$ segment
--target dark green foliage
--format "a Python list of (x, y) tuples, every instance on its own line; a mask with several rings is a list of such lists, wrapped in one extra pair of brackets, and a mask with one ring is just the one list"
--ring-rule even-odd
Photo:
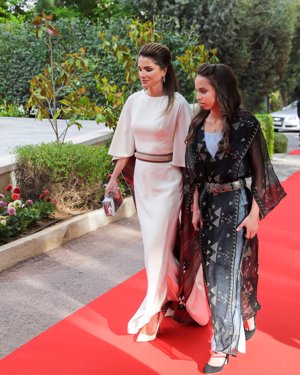
[(266, 113), (264, 114), (257, 114), (256, 117), (260, 123), (261, 124), (261, 128), (263, 132), (266, 142), (270, 158), (271, 158), (274, 152), (274, 133), (273, 120), (271, 115)]
[(57, 17), (63, 16), (67, 18), (76, 17), (84, 17), (93, 18), (96, 11), (98, 7), (98, 3), (103, 1), (93, 0), (38, 0), (37, 2), (36, 9), (38, 13), (44, 12), (53, 14)]
[[(299, 0), (214, 0), (190, 1), (184, 0), (154, 0), (150, 2), (142, 0), (121, 0), (122, 4), (131, 10), (132, 16), (144, 14), (147, 19), (155, 19), (160, 16), (165, 19), (169, 17), (175, 17), (178, 21), (179, 26), (186, 25), (194, 27), (194, 35), (200, 36), (206, 48), (217, 48), (219, 61), (232, 67), (239, 80), (244, 99), (245, 105), (249, 110), (258, 110), (259, 105), (267, 95), (285, 85), (284, 76), (291, 50), (291, 43), (296, 17), (299, 12), (296, 7)], [(291, 72), (289, 76), (297, 77), (292, 69), (296, 69), (299, 74), (299, 48), (295, 45), (293, 61), (290, 68)], [(297, 82), (292, 77), (293, 83)]]
[(45, 67), (46, 59), (46, 49), (35, 36), (30, 25), (26, 23), (19, 24), (9, 23), (4, 24), (0, 24), (0, 101), (4, 99), (9, 103), (13, 103), (26, 104), (29, 94), (29, 82), (33, 75), (37, 74)]
[(126, 13), (133, 17), (142, 17), (147, 20), (152, 20), (160, 16), (166, 19), (176, 19), (179, 25), (185, 25), (183, 24), (191, 25), (194, 23), (200, 24), (202, 20), (201, 16), (204, 10), (208, 8), (208, 5), (212, 2), (209, 0), (154, 0), (150, 1), (146, 0), (119, 0), (120, 4)]
[[(282, 82), (281, 91), (282, 96), (284, 101), (284, 104), (288, 104), (292, 101), (300, 98), (300, 15), (298, 15), (297, 22), (297, 25), (292, 42), (292, 45), (290, 57), (286, 73), (284, 78)], [(298, 13), (300, 13), (300, 2), (299, 0)]]
[(286, 153), (287, 151), (288, 141), (287, 137), (284, 134), (276, 133), (274, 135), (274, 152), (277, 153)]
[(54, 143), (48, 144), (21, 146), (16, 149), (16, 157), (17, 161), (16, 170), (16, 175), (17, 181), (25, 197), (37, 198), (38, 192), (48, 189), (50, 197), (56, 200), (59, 208), (63, 210), (67, 210), (90, 209), (100, 207), (100, 200), (103, 196), (106, 177), (113, 169), (111, 158), (107, 153), (108, 150), (106, 146), (93, 147), (81, 145)]
[[(87, 88), (86, 94), (91, 100), (100, 104), (105, 104), (104, 96), (100, 95), (96, 86), (95, 75), (108, 78), (110, 83), (125, 84), (123, 69), (112, 54), (107, 54), (99, 37), (100, 32), (106, 32), (109, 41), (117, 34), (120, 40), (130, 47), (130, 41), (128, 35), (128, 26), (132, 23), (132, 19), (120, 18), (111, 22), (108, 26), (85, 19), (63, 19), (55, 23), (55, 27), (61, 32), (62, 37), (53, 39), (54, 61), (62, 61), (65, 54), (78, 52), (80, 48), (86, 48), (86, 56), (89, 60), (89, 70), (84, 74), (80, 83)], [(7, 23), (0, 26), (0, 96), (10, 102), (26, 103), (29, 97), (29, 82), (32, 77), (42, 71), (50, 63), (45, 44), (35, 37), (33, 26), (28, 24), (15, 25)], [(182, 55), (187, 47), (203, 43), (195, 29), (179, 25), (175, 19), (158, 18), (155, 25), (155, 30), (163, 35), (163, 42), (172, 50), (174, 64), (177, 74), (181, 91), (189, 100), (193, 101), (193, 80), (187, 79), (186, 74), (181, 68), (176, 56)], [(130, 94), (131, 89), (136, 90), (141, 89), (138, 79), (132, 87), (126, 86), (126, 97)], [(134, 59), (138, 51), (134, 51)]]
[(293, 9), (290, 1), (274, 0), (263, 1), (257, 0), (251, 2), (252, 6), (249, 16), (250, 29), (252, 30), (250, 39), (252, 52), (250, 60), (246, 70), (241, 78), (242, 87), (244, 91), (245, 100), (250, 108), (256, 108), (260, 100), (282, 85), (283, 77), (288, 63), (291, 46), (292, 33), (294, 26), (294, 20)]
[(250, 2), (245, 0), (211, 0), (211, 6), (206, 10), (201, 28), (201, 33), (205, 42), (217, 48), (220, 61), (231, 66), (238, 78), (246, 107), (251, 110), (257, 110), (259, 105), (267, 95), (279, 88), (286, 68), (291, 47), (291, 40), (294, 21), (293, 9), (290, 2), (279, 0), (268, 0), (264, 1), (256, 0)]
[[(120, 40), (128, 43), (127, 26), (131, 21), (126, 17), (128, 14), (152, 20), (155, 24), (155, 31), (163, 34), (162, 42), (168, 45), (172, 50), (174, 58), (183, 53), (185, 48), (193, 44), (204, 43), (206, 48), (216, 48), (219, 61), (231, 66), (239, 79), (246, 107), (251, 110), (256, 110), (265, 97), (279, 88), (286, 97), (293, 98), (299, 93), (298, 85), (299, 79), (299, 31), (295, 35), (292, 51), (291, 43), (296, 22), (297, 9), (295, 5), (298, 0), (253, 0), (209, 0), (197, 1), (177, 0), (167, 1), (163, 0), (143, 1), (134, 0), (104, 1), (93, 0), (91, 6), (84, 9), (85, 1), (66, 1), (43, 1), (46, 11), (49, 4), (58, 4), (56, 9), (62, 12), (66, 9), (71, 12), (68, 19), (59, 19), (56, 26), (64, 36), (57, 41), (56, 54), (61, 59), (66, 52), (75, 53), (82, 47), (87, 47), (87, 56), (90, 60), (90, 69), (84, 76), (82, 84), (86, 86), (88, 96), (99, 104), (104, 103), (104, 99), (97, 90), (94, 76), (107, 77), (110, 82), (123, 83), (122, 67), (115, 60), (113, 55), (105, 56), (98, 34), (105, 31), (109, 37), (119, 35)], [(32, 26), (28, 25), (5, 24), (0, 26), (0, 99), (4, 97), (10, 102), (25, 103), (28, 98), (28, 81), (44, 67), (48, 61), (47, 53), (31, 33)], [(193, 94), (193, 83), (180, 68), (179, 63), (175, 61), (175, 66), (178, 76), (182, 93), (191, 101)], [(72, 17), (72, 12), (79, 12), (81, 19)], [(291, 53), (290, 63), (286, 72), (290, 51)], [(140, 87), (137, 81), (134, 88)], [(93, 15), (85, 13), (92, 11)]]

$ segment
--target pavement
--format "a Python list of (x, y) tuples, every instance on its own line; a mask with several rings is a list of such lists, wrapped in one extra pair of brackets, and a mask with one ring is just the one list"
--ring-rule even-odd
[[(143, 268), (143, 247), (137, 218), (135, 214), (134, 216), (115, 222), (67, 243), (67, 244), (40, 256), (25, 261), (7, 270), (0, 273), (0, 294), (1, 298), (0, 311), (0, 358), (4, 357), (20, 346), (83, 306), (106, 292)], [(300, 155), (275, 154), (272, 160), (276, 172), (281, 181), (300, 169)], [(289, 142), (289, 150), (298, 148), (298, 134), (288, 134)]]
[[(0, 132), (1, 136), (0, 149), (0, 158), (6, 156), (11, 153), (16, 146), (30, 144), (37, 144), (55, 141), (55, 134), (48, 120), (39, 121), (33, 118), (24, 118), (0, 117)], [(83, 120), (79, 122), (83, 125), (79, 131), (75, 125), (70, 127), (67, 133), (66, 140), (67, 140), (76, 136), (90, 133), (105, 128), (104, 124), (98, 124), (94, 121)], [(58, 126), (60, 133), (66, 128), (66, 120), (58, 120)]]

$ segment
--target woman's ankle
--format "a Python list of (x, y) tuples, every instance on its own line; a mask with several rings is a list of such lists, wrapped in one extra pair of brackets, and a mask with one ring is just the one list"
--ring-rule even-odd
[(210, 360), (209, 358), (208, 364), (215, 367), (218, 367), (223, 365), (225, 360), (227, 356), (227, 354), (223, 352), (212, 352), (211, 355)]
[(253, 317), (251, 318), (247, 320), (246, 319), (247, 327), (245, 327), (249, 330), (253, 330), (254, 329), (256, 325), (255, 324), (255, 318)]
[(152, 335), (156, 332), (159, 321), (160, 313), (158, 313), (154, 315), (149, 322), (150, 323), (145, 324), (142, 328), (140, 332), (147, 335)]

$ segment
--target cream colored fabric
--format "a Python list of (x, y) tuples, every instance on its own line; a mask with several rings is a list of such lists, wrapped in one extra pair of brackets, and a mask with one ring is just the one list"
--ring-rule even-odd
[(152, 316), (161, 310), (162, 306), (167, 299), (176, 300), (178, 287), (177, 280), (178, 267), (172, 252), (174, 245), (178, 219), (179, 215), (182, 197), (182, 177), (180, 169), (170, 163), (155, 163), (136, 160), (134, 179), (137, 210), (141, 229), (144, 248), (144, 256), (148, 287), (146, 296), (138, 310), (128, 324), (128, 333), (133, 334), (137, 333), (142, 326), (149, 322)]
[(173, 300), (177, 298), (177, 281), (178, 265), (172, 253), (182, 198), (182, 175), (180, 167), (185, 167), (185, 140), (191, 120), (191, 110), (189, 105), (180, 94), (176, 93), (174, 104), (169, 112), (164, 113), (167, 103), (167, 97), (151, 97), (144, 91), (140, 91), (129, 97), (122, 111), (109, 152), (116, 159), (133, 155), (135, 150), (145, 153), (159, 155), (173, 152), (173, 161), (164, 163), (147, 162), (140, 160), (136, 160), (134, 179), (137, 211), (141, 228), (144, 250), (144, 255), (148, 286), (146, 297), (128, 324), (128, 333), (133, 334), (137, 333), (142, 326), (150, 321), (151, 317), (159, 311), (167, 299)]
[(122, 110), (112, 142), (108, 153), (112, 155), (114, 159), (132, 156), (136, 150), (144, 153), (153, 154), (162, 154), (173, 153), (173, 159), (172, 164), (176, 166), (184, 167), (185, 163), (185, 140), (191, 120), (191, 109), (189, 105), (182, 95), (176, 93), (173, 107), (165, 115), (164, 111), (168, 100), (166, 96), (158, 97), (151, 97), (144, 91), (139, 91), (129, 97)]

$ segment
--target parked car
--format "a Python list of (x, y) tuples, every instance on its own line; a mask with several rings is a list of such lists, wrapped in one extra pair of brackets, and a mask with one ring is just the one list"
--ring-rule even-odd
[(297, 101), (291, 102), (288, 106), (283, 108), (279, 111), (271, 113), (271, 114), (273, 118), (274, 126), (274, 130), (277, 131), (300, 131), (300, 121), (297, 112)]

